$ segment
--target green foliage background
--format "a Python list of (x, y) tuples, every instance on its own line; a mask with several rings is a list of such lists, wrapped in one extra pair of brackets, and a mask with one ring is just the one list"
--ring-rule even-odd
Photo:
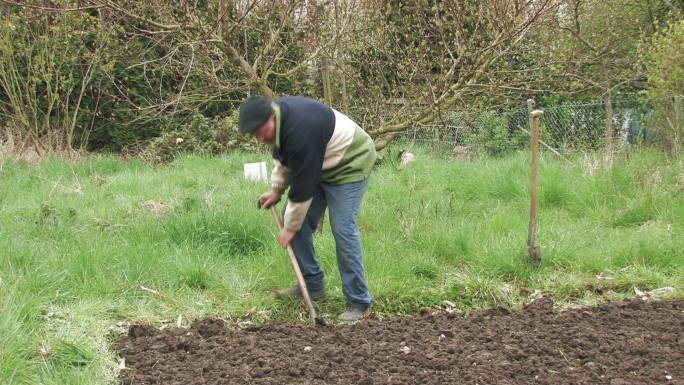
[[(321, 73), (325, 63), (334, 63), (332, 103), (372, 129), (391, 123), (394, 115), (429, 109), (433, 91), (460, 80), (459, 71), (475, 71), (486, 46), (500, 37), (490, 21), (479, 18), (480, 2), (435, 0), (363, 1), (352, 11), (335, 4), (311, 3), (297, 12), (287, 2), (257, 3), (245, 19), (235, 4), (220, 9), (212, 2), (199, 4), (190, 12), (172, 4), (117, 2), (138, 19), (108, 8), (88, 8), (89, 2), (61, 1), (52, 8), (86, 7), (72, 12), (45, 11), (41, 2), (26, 7), (4, 4), (0, 6), (0, 129), (17, 144), (32, 145), (47, 152), (64, 149), (101, 150), (129, 153), (155, 152), (160, 145), (182, 132), (187, 137), (186, 149), (213, 152), (236, 148), (231, 135), (189, 137), (200, 118), (209, 120), (214, 130), (227, 131), (217, 126), (229, 121), (240, 101), (250, 92), (259, 92), (261, 82), (276, 94), (305, 94), (321, 100), (325, 99)], [(536, 20), (523, 40), (509, 47), (510, 51), (487, 66), (487, 74), (477, 85), (469, 84), (455, 108), (459, 113), (523, 107), (526, 99), (533, 96), (540, 105), (551, 106), (559, 102), (576, 101), (648, 92), (656, 98), (681, 94), (681, 19), (684, 9), (679, 3), (666, 1), (636, 2), (625, 0), (575, 2), (555, 0), (548, 11)], [(208, 24), (220, 13), (227, 25), (217, 25), (216, 39), (231, 45), (248, 65), (269, 75), (264, 79), (253, 78), (225, 46), (194, 30), (190, 15)], [(179, 23), (181, 28), (161, 32), (143, 18), (160, 23)], [(342, 36), (334, 38), (341, 17), (350, 17)], [(484, 130), (480, 142), (488, 141), (492, 131)]]

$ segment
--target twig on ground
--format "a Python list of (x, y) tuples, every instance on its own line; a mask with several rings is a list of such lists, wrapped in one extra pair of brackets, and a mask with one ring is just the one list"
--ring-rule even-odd
[(158, 291), (141, 285), (140, 288), (140, 290), (159, 297), (164, 299), (168, 299), (168, 297), (162, 293)]

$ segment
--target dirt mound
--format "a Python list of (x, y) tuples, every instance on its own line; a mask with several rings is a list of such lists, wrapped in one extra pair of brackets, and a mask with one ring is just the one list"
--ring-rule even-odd
[(125, 358), (126, 368), (121, 371), (121, 383), (126, 385), (165, 384), (508, 384), (684, 384), (684, 300), (653, 302), (639, 301), (607, 304), (599, 307), (556, 312), (548, 299), (540, 299), (516, 313), (502, 307), (464, 317), (448, 314), (433, 314), (327, 327), (315, 327), (275, 322), (247, 330), (228, 330), (222, 322), (210, 320), (196, 322), (191, 329), (152, 332), (141, 327), (118, 341), (117, 346), (121, 356)]
[(204, 320), (196, 321), (192, 323), (191, 329), (195, 330), (201, 336), (205, 339), (211, 337), (221, 334), (225, 330), (226, 326), (225, 321), (218, 319), (206, 319)]

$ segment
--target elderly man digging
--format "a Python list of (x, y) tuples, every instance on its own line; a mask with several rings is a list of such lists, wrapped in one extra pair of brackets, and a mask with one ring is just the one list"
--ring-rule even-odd
[[(372, 302), (365, 276), (359, 230), (356, 221), (376, 155), (373, 141), (367, 133), (348, 117), (330, 107), (308, 98), (296, 96), (283, 96), (272, 101), (262, 96), (251, 96), (244, 101), (240, 108), (239, 131), (244, 134), (252, 134), (259, 142), (272, 144), (273, 168), (271, 179), (272, 190), (261, 195), (259, 199), (260, 208), (268, 208), (279, 202), (284, 191), (289, 187), (288, 197), (283, 214), (284, 226), (279, 235), (278, 242), (284, 247), (290, 244), (298, 260), (310, 297), (315, 299), (325, 297), (324, 274), (317, 260), (313, 242), (313, 234), (327, 206), (336, 246), (337, 261), (343, 285), (343, 291), (348, 303), (347, 310), (338, 317), (340, 321), (351, 322), (361, 319)], [(278, 298), (302, 297), (298, 286), (279, 290), (274, 294)]]

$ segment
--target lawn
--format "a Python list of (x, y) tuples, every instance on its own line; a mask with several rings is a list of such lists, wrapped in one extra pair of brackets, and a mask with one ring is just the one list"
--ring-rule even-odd
[[(275, 243), (276, 227), (268, 211), (256, 210), (256, 197), (269, 186), (243, 179), (243, 163), (269, 159), (266, 153), (238, 153), (220, 157), (182, 156), (170, 164), (156, 167), (108, 155), (95, 155), (74, 163), (54, 157), (36, 165), (4, 160), (0, 172), (0, 384), (106, 384), (114, 382), (117, 360), (110, 344), (113, 336), (134, 321), (165, 327), (186, 326), (195, 319), (212, 315), (232, 322), (282, 319), (306, 322), (306, 307), (296, 302), (276, 302), (268, 290), (295, 283), (286, 252)], [(671, 296), (684, 296), (684, 167), (681, 161), (646, 149), (618, 157), (608, 168), (598, 155), (576, 155), (569, 163), (545, 152), (541, 161), (538, 237), (544, 259), (537, 270), (524, 264), (529, 214), (529, 155), (521, 153), (467, 162), (448, 161), (416, 147), (417, 161), (403, 168), (389, 155), (373, 174), (359, 220), (375, 314), (381, 318), (415, 313), (426, 307), (450, 306), (465, 312), (495, 305), (517, 306), (538, 290), (553, 297), (560, 306), (587, 305), (634, 296), (635, 288), (645, 291), (668, 286), (675, 289)], [(331, 320), (345, 307), (330, 232), (326, 226), (315, 242), (326, 273), (329, 299), (319, 305), (322, 314)]]

